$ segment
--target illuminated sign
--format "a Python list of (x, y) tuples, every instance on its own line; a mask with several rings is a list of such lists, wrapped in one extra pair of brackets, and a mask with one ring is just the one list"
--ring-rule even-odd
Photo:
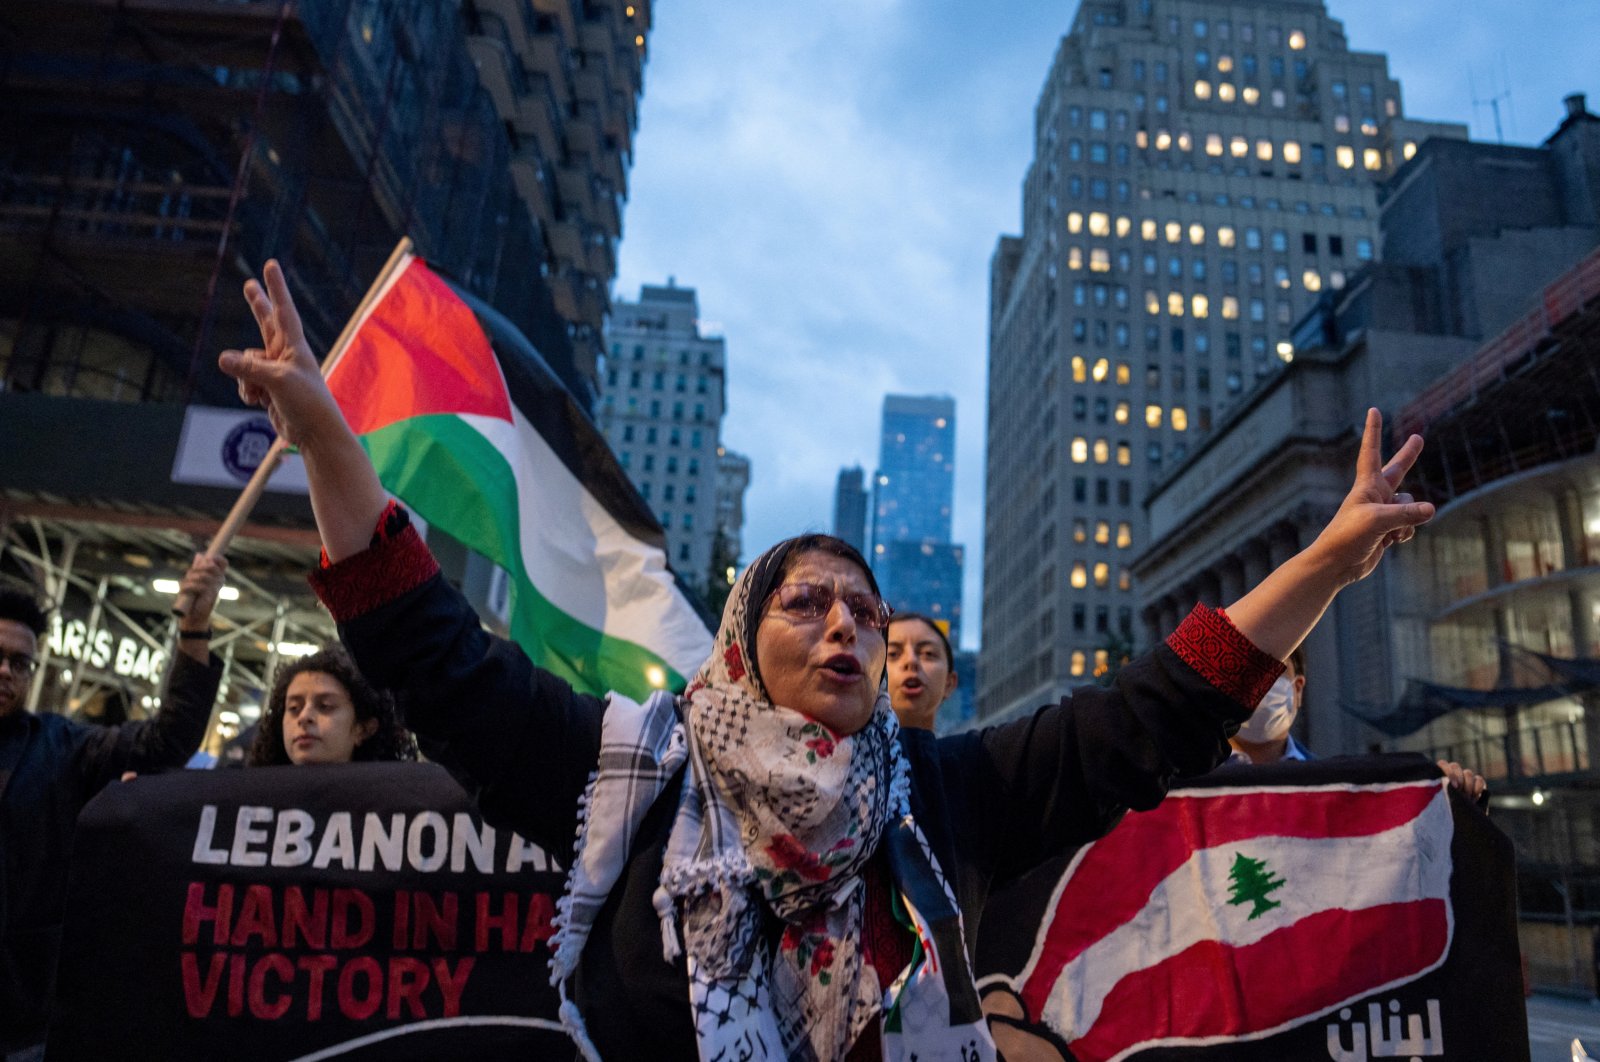
[(60, 617), (52, 617), (47, 643), (53, 655), (67, 658), (97, 669), (109, 669), (119, 676), (142, 679), (153, 683), (159, 681), (164, 671), (168, 655), (164, 649), (154, 648), (133, 637), (118, 637), (111, 630), (100, 628), (91, 639), (86, 622), (76, 619), (63, 622)]

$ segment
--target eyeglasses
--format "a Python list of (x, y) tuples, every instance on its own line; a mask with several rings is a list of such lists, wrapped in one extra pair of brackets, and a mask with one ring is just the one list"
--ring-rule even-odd
[(837, 595), (831, 586), (798, 582), (780, 585), (772, 594), (781, 610), (792, 617), (803, 620), (821, 619), (831, 611), (836, 600), (843, 600), (857, 626), (878, 630), (886, 628), (894, 610), (873, 593), (853, 592)]
[(37, 661), (33, 656), (22, 653), (12, 653), (0, 652), (0, 664), (8, 664), (11, 673), (24, 678), (30, 677), (34, 672), (37, 666)]

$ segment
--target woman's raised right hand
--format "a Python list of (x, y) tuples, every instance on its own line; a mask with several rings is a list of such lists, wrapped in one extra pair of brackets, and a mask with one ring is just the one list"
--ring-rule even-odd
[(328, 431), (348, 431), (324, 380), (317, 361), (306, 340), (302, 324), (278, 261), (269, 259), (263, 270), (264, 285), (253, 279), (247, 281), (243, 290), (262, 335), (262, 347), (222, 352), (218, 367), (238, 382), (240, 398), (246, 403), (264, 408), (279, 436), (292, 445), (306, 446)]

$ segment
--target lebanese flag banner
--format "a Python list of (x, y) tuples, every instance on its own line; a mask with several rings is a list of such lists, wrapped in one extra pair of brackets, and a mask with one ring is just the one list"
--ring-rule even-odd
[(1261, 767), (1227, 767), (1172, 793), (1153, 811), (1130, 814), (1106, 837), (1035, 873), (991, 901), (978, 948), (986, 1005), (1013, 1016), (996, 1037), (1008, 1057), (1073, 1058), (1080, 1062), (1170, 1059), (1364, 1059), (1370, 1057), (1527, 1058), (1515, 929), (1514, 874), (1509, 842), (1475, 809), (1452, 796), (1434, 765), (1408, 755)]

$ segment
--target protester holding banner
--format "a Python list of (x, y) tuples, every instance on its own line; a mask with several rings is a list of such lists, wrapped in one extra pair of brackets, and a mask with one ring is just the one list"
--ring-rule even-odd
[(415, 761), (417, 757), (416, 741), (399, 721), (392, 697), (366, 681), (345, 650), (334, 644), (314, 653), (279, 666), (246, 762), (247, 766), (343, 764), (353, 762)]
[[(269, 262), (265, 286), (246, 285), (265, 347), (221, 355), (220, 364), (302, 452), (328, 564), (312, 578), (365, 675), (399, 694), (408, 724), (438, 745), (440, 760), (475, 781), (486, 816), (504, 821), (574, 864), (556, 938), (554, 973), (572, 993), (562, 1017), (590, 1057), (995, 1058), (967, 963), (970, 940), (960, 912), (979, 912), (991, 886), (1105, 832), (1126, 807), (1153, 808), (1175, 777), (1206, 772), (1225, 756), (1226, 742), (1342, 587), (1371, 573), (1387, 547), (1408, 538), (1434, 511), (1395, 492), (1422, 444), (1411, 437), (1386, 468), (1380, 458), (1381, 418), (1369, 412), (1354, 489), (1319, 539), (1224, 612), (1198, 607), (1164, 645), (1123, 668), (1112, 688), (1089, 688), (1018, 723), (938, 740), (927, 732), (900, 731), (881, 687), (888, 613), (864, 558), (842, 541), (818, 534), (781, 542), (751, 563), (730, 594), (711, 656), (681, 699), (660, 691), (641, 705), (617, 694), (600, 701), (533, 667), (519, 649), (486, 633), (464, 599), (445, 580), (403, 511), (391, 502), (319, 374), (279, 268)], [(573, 815), (581, 808), (579, 841), (570, 841)]]
[(890, 701), (902, 728), (933, 730), (939, 708), (957, 686), (952, 649), (945, 631), (928, 617), (914, 613), (896, 613), (886, 631), (888, 689)]
[(24, 1056), (44, 1039), (61, 929), (62, 903), (77, 814), (97, 791), (126, 772), (154, 772), (183, 766), (202, 740), (221, 676), (221, 662), (205, 651), (210, 615), (223, 581), (227, 562), (198, 555), (181, 582), (196, 600), (180, 631), (159, 713), (151, 720), (110, 727), (83, 725), (53, 713), (33, 714), (24, 709), (30, 679), (37, 667), (38, 643), (47, 626), (44, 611), (28, 594), (0, 588), (0, 1056)]

